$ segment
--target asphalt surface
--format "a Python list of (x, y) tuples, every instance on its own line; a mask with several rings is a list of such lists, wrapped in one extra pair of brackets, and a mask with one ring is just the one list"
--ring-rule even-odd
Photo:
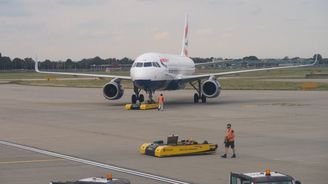
[[(193, 183), (207, 184), (228, 183), (229, 172), (244, 172), (261, 171), (267, 168), (289, 174), (305, 183), (326, 184), (328, 179), (327, 173), (328, 167), (328, 125), (327, 120), (328, 92), (324, 91), (222, 91), (221, 97), (214, 99), (208, 99), (208, 104), (196, 104), (192, 102), (193, 91), (189, 90), (163, 92), (166, 99), (165, 111), (160, 112), (156, 110), (144, 111), (125, 111), (123, 105), (129, 102), (132, 91), (127, 89), (125, 96), (119, 101), (107, 101), (102, 97), (101, 89), (37, 87), (1, 84), (0, 89), (0, 140), (8, 141), (29, 146), (99, 162), (163, 176)], [(28, 151), (0, 144), (0, 183), (24, 183), (43, 184), (53, 180), (73, 180), (93, 176), (104, 176), (109, 170)], [(160, 139), (166, 140), (166, 136), (173, 133), (183, 138), (191, 137), (199, 142), (205, 140), (219, 144), (219, 153), (212, 155), (162, 158), (157, 158), (140, 155), (137, 150), (142, 143)], [(223, 159), (219, 157), (223, 150), (222, 144), (227, 122), (231, 123), (236, 133), (237, 159)], [(162, 183), (157, 181), (114, 171), (114, 177), (128, 178), (134, 183)]]
[(328, 83), (328, 79), (261, 79), (264, 81), (271, 81), (286, 82), (307, 82), (322, 83)]

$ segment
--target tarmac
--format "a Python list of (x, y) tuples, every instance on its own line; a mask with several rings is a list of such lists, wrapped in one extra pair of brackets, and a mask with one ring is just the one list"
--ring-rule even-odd
[[(166, 101), (164, 111), (151, 110), (145, 111), (130, 111), (124, 110), (124, 104), (129, 103), (132, 91), (127, 89), (123, 98), (117, 101), (106, 101), (102, 95), (102, 90), (98, 88), (83, 88), (43, 87), (0, 84), (0, 140), (6, 141), (98, 162), (170, 178), (190, 183), (209, 184), (228, 184), (230, 172), (246, 172), (263, 171), (267, 168), (288, 174), (304, 183), (326, 184), (328, 179), (327, 171), (328, 167), (328, 115), (327, 111), (328, 103), (328, 91), (231, 91), (223, 90), (219, 98), (211, 99), (205, 104), (193, 104), (193, 90), (163, 91)], [(22, 183), (41, 184), (48, 183), (53, 180), (70, 181), (93, 176), (105, 176), (110, 170), (64, 159), (29, 151), (6, 145), (0, 143), (0, 184), (15, 184)], [(139, 147), (142, 143), (160, 139), (166, 140), (168, 134), (176, 134), (183, 138), (191, 137), (199, 142), (206, 140), (219, 145), (218, 154), (180, 157), (158, 158), (140, 155), (138, 151)], [(237, 159), (219, 158), (223, 151), (223, 140), (227, 123), (231, 123), (236, 135)], [(116, 171), (112, 171), (114, 177), (127, 178), (131, 180), (133, 184), (164, 183), (158, 181)]]

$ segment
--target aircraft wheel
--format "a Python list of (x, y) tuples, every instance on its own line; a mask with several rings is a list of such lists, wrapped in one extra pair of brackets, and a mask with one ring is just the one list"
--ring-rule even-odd
[(139, 96), (139, 102), (142, 102), (140, 103), (144, 102), (144, 96), (145, 95), (141, 94)]
[(196, 92), (194, 95), (194, 103), (198, 103), (199, 99), (199, 96)]
[(131, 98), (132, 104), (136, 104), (137, 100), (137, 97), (134, 93)]
[(206, 96), (204, 95), (202, 95), (201, 98), (202, 103), (206, 103)]

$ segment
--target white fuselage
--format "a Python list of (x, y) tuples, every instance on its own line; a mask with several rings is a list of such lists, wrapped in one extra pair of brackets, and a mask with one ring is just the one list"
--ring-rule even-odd
[(183, 76), (192, 75), (195, 71), (195, 65), (193, 61), (189, 58), (184, 56), (156, 53), (145, 53), (136, 58), (130, 70), (130, 75), (135, 86), (139, 88), (147, 91), (164, 90), (171, 90), (180, 89), (184, 87), (185, 83), (179, 79)]

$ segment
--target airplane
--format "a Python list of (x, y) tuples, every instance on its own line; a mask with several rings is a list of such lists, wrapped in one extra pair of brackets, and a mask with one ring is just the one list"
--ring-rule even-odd
[(317, 62), (317, 54), (314, 62), (310, 64), (265, 68), (244, 70), (223, 72), (218, 73), (198, 74), (199, 75), (194, 74), (196, 65), (213, 64), (213, 62), (195, 64), (192, 59), (188, 57), (188, 16), (186, 16), (185, 21), (181, 54), (177, 55), (152, 52), (145, 53), (136, 58), (130, 70), (130, 76), (107, 75), (99, 74), (76, 73), (60, 72), (40, 71), (38, 67), (38, 61), (35, 62), (35, 71), (39, 73), (64, 75), (83, 76), (106, 78), (112, 78), (112, 80), (103, 86), (103, 94), (106, 99), (111, 100), (118, 100), (123, 96), (124, 92), (121, 83), (122, 80), (130, 80), (133, 84), (134, 93), (131, 97), (132, 104), (136, 104), (139, 100), (140, 103), (145, 101), (145, 97), (141, 92), (143, 89), (148, 95), (148, 102), (154, 102), (153, 97), (154, 92), (160, 90), (175, 90), (184, 89), (188, 83), (197, 91), (194, 94), (194, 103), (203, 102), (201, 103), (206, 103), (207, 98), (214, 98), (219, 96), (221, 91), (221, 86), (218, 80), (219, 77), (227, 75), (251, 72), (273, 70), (292, 68), (306, 67), (315, 65)]

